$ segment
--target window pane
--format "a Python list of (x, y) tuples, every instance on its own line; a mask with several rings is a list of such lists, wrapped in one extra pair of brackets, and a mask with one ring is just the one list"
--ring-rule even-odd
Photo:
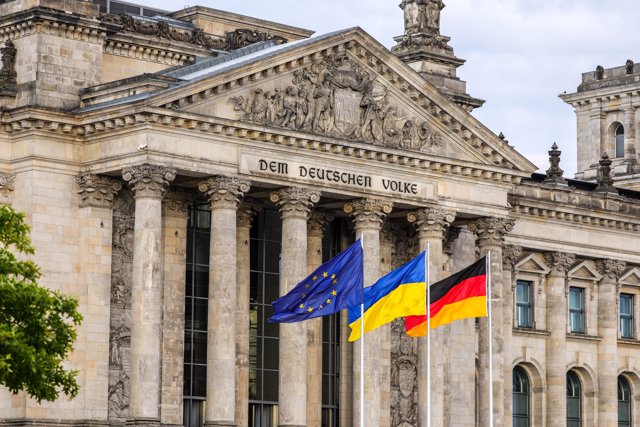
[(623, 158), (624, 156), (624, 144), (625, 140), (624, 131), (624, 127), (621, 125), (619, 125), (616, 130), (615, 145), (616, 154), (615, 157), (618, 158)]

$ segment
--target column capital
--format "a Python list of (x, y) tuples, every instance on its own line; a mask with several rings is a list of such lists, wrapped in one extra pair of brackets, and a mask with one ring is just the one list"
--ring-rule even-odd
[(344, 212), (351, 216), (353, 219), (356, 230), (361, 229), (373, 229), (380, 230), (386, 217), (392, 211), (393, 203), (380, 199), (361, 199), (349, 202), (344, 205)]
[(262, 211), (263, 207), (263, 203), (260, 201), (256, 201), (252, 199), (245, 198), (244, 200), (239, 203), (237, 211), (237, 227), (250, 228), (252, 224), (254, 216), (258, 212)]
[(278, 205), (282, 218), (301, 218), (308, 219), (312, 208), (320, 199), (320, 192), (300, 187), (286, 187), (271, 193), (270, 197), (270, 201)]
[(571, 253), (557, 252), (548, 252), (544, 254), (545, 263), (555, 274), (565, 275), (571, 267), (575, 261), (576, 255)]
[(3, 173), (0, 172), (0, 195), (0, 199), (9, 197), (10, 193), (14, 191), (15, 175), (11, 174)]
[(134, 195), (134, 198), (163, 198), (169, 186), (174, 180), (176, 176), (176, 170), (174, 169), (161, 166), (148, 164), (144, 164), (123, 169), (122, 174), (124, 181), (128, 183)]
[(394, 237), (398, 229), (398, 224), (394, 222), (385, 221), (380, 230), (380, 236), (381, 244), (389, 245), (393, 245)]
[(318, 237), (322, 238), (324, 234), (324, 229), (327, 223), (331, 222), (335, 217), (334, 212), (322, 209), (314, 209), (310, 214), (309, 219), (307, 224), (308, 236)]
[(597, 259), (596, 262), (596, 266), (599, 273), (603, 275), (603, 280), (606, 279), (613, 281), (617, 281), (620, 277), (624, 271), (626, 267), (626, 262), (618, 260), (612, 259)]
[(162, 201), (162, 204), (166, 211), (178, 214), (186, 214), (190, 205), (191, 205), (196, 201), (197, 197), (193, 191), (185, 188), (178, 189), (172, 189), (168, 191)]
[(502, 253), (503, 257), (503, 266), (507, 267), (513, 270), (518, 259), (522, 253), (522, 247), (511, 245), (504, 245)]
[(443, 252), (450, 256), (453, 254), (453, 244), (458, 238), (461, 232), (461, 227), (450, 227), (446, 230), (443, 242)]
[(101, 176), (90, 173), (86, 173), (76, 177), (76, 183), (78, 187), (77, 193), (80, 197), (80, 207), (89, 207), (112, 208), (114, 198), (123, 187), (121, 182), (105, 176)]
[(472, 232), (476, 234), (478, 246), (502, 246), (505, 235), (512, 231), (516, 221), (507, 218), (487, 217), (483, 217), (472, 221), (468, 225), (468, 229)]
[(212, 176), (199, 184), (199, 191), (203, 193), (209, 199), (212, 209), (237, 209), (241, 199), (250, 189), (250, 182), (236, 177), (218, 176)]
[(455, 219), (455, 212), (439, 208), (426, 208), (414, 211), (407, 214), (407, 218), (408, 222), (414, 224), (420, 238), (436, 238), (443, 239), (446, 231)]

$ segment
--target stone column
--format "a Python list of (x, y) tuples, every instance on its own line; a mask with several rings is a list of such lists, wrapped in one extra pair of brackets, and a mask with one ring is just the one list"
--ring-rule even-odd
[[(479, 371), (478, 375), (479, 399), (479, 427), (489, 427), (489, 410), (490, 406), (489, 383), (489, 346), (490, 332), (493, 346), (493, 408), (494, 426), (502, 426), (504, 418), (504, 403), (505, 396), (503, 384), (505, 380), (504, 376), (503, 307), (503, 290), (504, 286), (502, 270), (502, 247), (505, 235), (513, 229), (515, 221), (505, 218), (484, 218), (477, 219), (468, 224), (468, 229), (476, 234), (476, 243), (480, 250), (480, 256), (491, 255), (490, 265), (491, 271), (491, 293), (490, 297), (492, 301), (492, 322), (493, 332), (488, 329), (488, 318), (481, 318), (479, 329)], [(507, 381), (511, 381), (510, 377)]]
[(512, 399), (510, 398), (512, 391), (512, 364), (515, 352), (512, 346), (515, 300), (514, 298), (515, 282), (515, 265), (522, 253), (522, 248), (517, 246), (509, 245), (504, 245), (503, 250), (503, 281), (504, 285), (503, 306), (503, 333), (505, 353), (504, 354), (504, 375), (505, 381), (503, 385), (504, 389), (504, 425), (507, 426), (512, 423)]
[(635, 121), (636, 113), (635, 108), (632, 104), (632, 96), (634, 95), (629, 94), (629, 104), (624, 111), (624, 134), (625, 138), (624, 145), (624, 162), (632, 165), (637, 163), (636, 148), (636, 128)]
[(83, 298), (86, 302), (86, 306), (82, 307), (85, 320), (77, 331), (84, 336), (80, 342), (86, 343), (84, 382), (81, 386), (81, 390), (87, 410), (93, 414), (93, 418), (106, 420), (108, 416), (108, 404), (109, 358), (108, 352), (110, 333), (111, 257), (112, 249), (113, 199), (122, 188), (122, 183), (109, 178), (84, 173), (76, 178), (80, 200), (80, 208), (78, 213), (79, 239), (81, 272), (79, 282), (85, 285)]
[(11, 203), (10, 195), (14, 190), (15, 175), (10, 174), (0, 173), (0, 205), (10, 205)]
[(250, 323), (249, 319), (250, 313), (250, 230), (254, 215), (257, 211), (261, 210), (261, 205), (246, 200), (241, 203), (237, 212), (236, 234), (237, 248), (237, 260), (236, 275), (237, 279), (236, 304), (236, 382), (235, 405), (235, 421), (237, 426), (248, 426), (249, 391), (249, 363), (250, 339), (249, 335)]
[(209, 264), (209, 278), (207, 336), (207, 400), (205, 416), (205, 426), (224, 426), (235, 425), (235, 398), (236, 378), (235, 374), (236, 360), (236, 283), (237, 251), (236, 232), (237, 210), (240, 200), (250, 187), (249, 182), (234, 177), (214, 176), (199, 184), (199, 189), (210, 199), (211, 209), (211, 230)]
[[(279, 206), (282, 219), (282, 241), (280, 275), (280, 295), (285, 295), (307, 276), (307, 222), (312, 206), (320, 200), (320, 193), (302, 188), (292, 187), (282, 189), (271, 194), (270, 199)], [(307, 326), (305, 322), (280, 324), (280, 354), (278, 423), (280, 427), (302, 427), (307, 425), (307, 383)]]
[[(385, 219), (392, 209), (392, 203), (379, 199), (362, 199), (345, 204), (344, 211), (353, 218), (357, 238), (362, 240), (364, 256), (364, 287), (372, 286), (380, 277), (380, 230)], [(364, 349), (364, 380), (365, 384), (364, 403), (364, 425), (368, 427), (380, 427), (380, 406), (381, 400), (380, 377), (380, 329), (366, 333)], [(353, 426), (360, 426), (360, 377), (360, 347), (362, 343), (362, 338), (353, 344)]]
[(568, 304), (567, 295), (568, 288), (567, 281), (567, 274), (575, 260), (575, 254), (557, 252), (545, 253), (545, 262), (550, 269), (547, 279), (546, 288), (547, 312), (547, 330), (551, 332), (546, 346), (547, 368), (547, 427), (560, 427), (565, 425), (566, 421), (566, 341)]
[(176, 175), (175, 170), (159, 166), (144, 164), (123, 170), (123, 178), (129, 185), (134, 195), (135, 203), (134, 241), (132, 283), (132, 317), (130, 363), (130, 398), (129, 415), (132, 425), (159, 425), (162, 318), (162, 249), (161, 245), (162, 231), (162, 199)]
[[(322, 400), (322, 358), (323, 322), (321, 317), (306, 321), (307, 327), (307, 427), (321, 427)], [(334, 219), (333, 213), (317, 209), (311, 213), (307, 226), (307, 275), (311, 273), (323, 263), (323, 257), (322, 243), (325, 225)]]
[[(418, 233), (420, 252), (430, 249), (429, 260), (429, 275), (428, 279), (429, 285), (438, 281), (442, 278), (442, 272), (445, 259), (443, 252), (443, 241), (446, 230), (455, 219), (455, 212), (437, 208), (425, 208), (408, 214), (407, 219), (410, 223), (414, 224)], [(431, 331), (431, 364), (430, 368), (431, 374), (431, 421), (433, 427), (444, 426), (444, 417), (446, 410), (444, 406), (444, 393), (446, 384), (444, 380), (445, 342), (446, 326)], [(427, 375), (427, 336), (418, 339), (418, 393), (419, 397), (418, 414), (418, 426), (426, 426), (428, 415), (426, 402), (427, 398), (427, 389), (429, 382)]]
[(603, 276), (598, 286), (598, 335), (603, 338), (598, 345), (598, 410), (599, 414), (598, 425), (604, 427), (617, 427), (618, 423), (617, 414), (618, 403), (617, 398), (617, 379), (618, 375), (617, 352), (618, 322), (618, 303), (619, 299), (617, 283), (626, 266), (625, 262), (612, 259), (602, 259), (596, 261), (598, 271)]

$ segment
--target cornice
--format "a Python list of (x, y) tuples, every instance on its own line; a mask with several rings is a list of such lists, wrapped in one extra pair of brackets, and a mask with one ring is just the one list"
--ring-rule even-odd
[(96, 43), (102, 43), (107, 34), (98, 21), (73, 15), (69, 15), (44, 8), (34, 8), (28, 10), (4, 17), (0, 23), (0, 41), (3, 42), (8, 39), (14, 39), (27, 36), (36, 33), (40, 33)]
[[(146, 40), (140, 37), (132, 37), (128, 34), (124, 36), (117, 34), (109, 37), (104, 44), (104, 52), (113, 55), (146, 60), (171, 66), (191, 64), (195, 62), (196, 54), (202, 49), (197, 49), (192, 46), (182, 49), (177, 48), (180, 44), (175, 42), (164, 46), (160, 46), (152, 41), (147, 42)], [(201, 51), (204, 53), (209, 51)]]

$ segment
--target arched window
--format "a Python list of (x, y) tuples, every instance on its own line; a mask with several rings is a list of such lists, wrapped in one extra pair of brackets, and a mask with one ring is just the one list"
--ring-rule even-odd
[(530, 385), (528, 376), (522, 367), (516, 366), (513, 370), (512, 396), (513, 408), (513, 412), (512, 423), (513, 427), (530, 427)]
[(577, 375), (573, 372), (568, 372), (566, 380), (567, 384), (567, 427), (581, 427), (581, 411), (582, 407), (581, 384)]
[(624, 145), (625, 135), (624, 126), (621, 124), (616, 127), (615, 133), (615, 158), (624, 158)]
[(623, 376), (618, 376), (618, 427), (632, 427), (632, 417), (631, 394), (631, 388), (629, 383), (627, 379)]

